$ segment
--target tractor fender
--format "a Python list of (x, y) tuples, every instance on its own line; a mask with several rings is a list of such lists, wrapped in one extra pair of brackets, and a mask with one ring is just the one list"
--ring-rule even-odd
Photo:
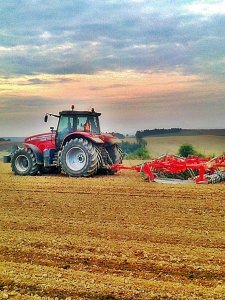
[(43, 154), (38, 147), (32, 144), (26, 143), (23, 144), (25, 148), (30, 148), (34, 154), (37, 162), (37, 164), (43, 165)]
[(65, 145), (69, 140), (77, 138), (83, 138), (88, 140), (97, 144), (103, 144), (104, 142), (98, 137), (93, 136), (88, 134), (79, 134), (81, 133), (76, 134), (72, 133), (72, 134), (67, 135), (64, 139), (62, 143), (62, 145)]

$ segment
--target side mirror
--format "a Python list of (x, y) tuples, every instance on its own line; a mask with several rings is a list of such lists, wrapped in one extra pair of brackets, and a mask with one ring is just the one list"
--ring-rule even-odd
[(44, 118), (44, 122), (47, 122), (48, 120), (48, 115), (46, 114)]

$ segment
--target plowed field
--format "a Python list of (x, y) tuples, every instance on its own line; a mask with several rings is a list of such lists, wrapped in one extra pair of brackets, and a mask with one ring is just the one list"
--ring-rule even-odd
[(225, 228), (224, 217), (225, 185), (164, 185), (145, 182), (137, 173), (123, 171), (113, 176), (101, 176), (85, 179), (76, 179), (60, 175), (50, 176), (22, 177), (11, 174), (10, 166), (0, 163), (0, 299), (96, 299), (100, 300), (135, 299), (225, 299)]

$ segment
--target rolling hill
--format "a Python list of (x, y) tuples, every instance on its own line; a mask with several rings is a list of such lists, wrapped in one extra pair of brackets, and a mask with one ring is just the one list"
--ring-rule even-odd
[[(185, 143), (192, 144), (196, 150), (206, 155), (210, 155), (214, 154), (217, 156), (222, 155), (225, 151), (225, 135), (210, 135), (198, 134), (196, 135), (186, 135), (180, 136), (176, 135), (158, 136), (153, 136), (144, 138), (147, 142), (147, 147), (152, 157), (156, 157), (165, 154), (176, 154), (180, 146)], [(132, 143), (137, 141), (135, 138), (128, 138), (125, 139), (125, 140)]]

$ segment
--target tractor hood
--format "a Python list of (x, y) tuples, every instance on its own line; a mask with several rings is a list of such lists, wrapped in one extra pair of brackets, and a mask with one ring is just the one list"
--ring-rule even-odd
[(42, 151), (47, 148), (52, 149), (56, 148), (55, 147), (55, 136), (56, 132), (54, 130), (53, 132), (49, 132), (35, 135), (30, 136), (25, 138), (24, 143), (29, 144), (35, 145), (37, 147)]
[(30, 143), (29, 142), (37, 140), (42, 141), (51, 140), (49, 139), (55, 138), (55, 134), (56, 134), (54, 130), (53, 132), (49, 132), (40, 134), (33, 135), (25, 138), (24, 142), (26, 143)]

